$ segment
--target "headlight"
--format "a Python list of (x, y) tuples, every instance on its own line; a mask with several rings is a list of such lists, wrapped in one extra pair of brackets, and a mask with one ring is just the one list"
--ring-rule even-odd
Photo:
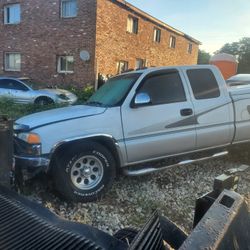
[(18, 138), (30, 144), (40, 144), (41, 142), (40, 136), (38, 134), (34, 133), (20, 133), (19, 135), (18, 133)]
[(57, 95), (60, 99), (65, 100), (69, 100), (69, 96), (68, 98), (65, 94), (59, 94)]

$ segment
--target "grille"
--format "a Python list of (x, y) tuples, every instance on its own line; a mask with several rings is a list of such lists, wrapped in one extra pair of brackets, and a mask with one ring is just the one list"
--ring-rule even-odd
[(10, 198), (4, 194), (0, 193), (0, 250), (37, 250), (35, 249), (44, 250), (57, 250), (69, 250), (71, 249), (78, 250), (82, 249), (87, 250), (101, 250), (104, 249), (93, 242), (79, 234), (63, 229), (51, 224), (38, 216), (24, 206), (20, 202)]

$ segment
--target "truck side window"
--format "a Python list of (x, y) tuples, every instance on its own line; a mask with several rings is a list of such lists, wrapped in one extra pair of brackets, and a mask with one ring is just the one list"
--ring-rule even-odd
[(140, 87), (139, 93), (144, 92), (145, 92), (149, 95), (151, 99), (152, 105), (166, 104), (169, 103), (182, 102), (186, 101), (186, 98), (185, 93), (181, 79), (178, 72), (176, 71), (170, 71), (172, 72), (163, 73), (159, 73), (155, 75), (151, 76), (147, 79), (145, 81), (141, 88)]
[(191, 86), (195, 99), (207, 99), (216, 98), (220, 96), (220, 92), (218, 84), (216, 79), (212, 71), (208, 69), (190, 69), (192, 70), (187, 70), (187, 73)]

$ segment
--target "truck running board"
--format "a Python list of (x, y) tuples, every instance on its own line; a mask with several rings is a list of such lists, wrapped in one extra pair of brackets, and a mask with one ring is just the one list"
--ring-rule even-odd
[(174, 167), (181, 166), (210, 159), (216, 158), (224, 156), (228, 154), (228, 151), (223, 151), (221, 152), (215, 153), (209, 156), (205, 156), (200, 158), (183, 160), (176, 163), (160, 167), (152, 167), (146, 166), (148, 167), (139, 166), (127, 167), (123, 169), (123, 174), (127, 176), (138, 176), (145, 175), (157, 172), (170, 168)]

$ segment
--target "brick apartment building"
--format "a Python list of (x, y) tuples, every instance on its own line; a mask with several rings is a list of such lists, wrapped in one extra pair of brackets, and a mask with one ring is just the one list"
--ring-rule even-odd
[(94, 84), (98, 74), (107, 75), (114, 75), (126, 69), (154, 66), (196, 64), (200, 42), (151, 16), (123, 0), (4, 0), (0, 0), (0, 75), (25, 76), (40, 82), (62, 85), (67, 84), (76, 84), (80, 86), (88, 84)]

